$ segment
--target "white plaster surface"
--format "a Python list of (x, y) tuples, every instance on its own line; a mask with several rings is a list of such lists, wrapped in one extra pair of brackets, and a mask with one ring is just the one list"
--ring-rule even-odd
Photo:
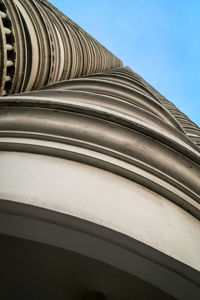
[(0, 198), (29, 204), (45, 208), (72, 215), (104, 226), (132, 237), (153, 247), (196, 269), (200, 270), (200, 222), (194, 217), (170, 201), (138, 184), (122, 177), (100, 169), (73, 161), (42, 155), (11, 152), (1, 152), (0, 157)]

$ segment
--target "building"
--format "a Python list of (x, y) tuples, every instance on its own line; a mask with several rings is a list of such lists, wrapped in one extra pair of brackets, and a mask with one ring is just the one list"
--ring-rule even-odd
[(200, 172), (200, 132), (199, 128), (173, 105), (130, 69), (123, 66), (121, 61), (49, 3), (45, 0), (0, 0), (0, 106), (1, 111), (0, 126), (0, 183), (1, 295), (2, 299), (94, 299), (190, 299), (195, 300), (200, 298), (200, 234), (199, 210)]

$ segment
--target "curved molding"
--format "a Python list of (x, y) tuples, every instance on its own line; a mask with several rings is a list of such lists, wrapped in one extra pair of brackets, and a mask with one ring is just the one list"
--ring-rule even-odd
[(113, 97), (117, 97), (127, 102), (135, 104), (139, 107), (143, 107), (150, 112), (160, 118), (164, 120), (168, 123), (174, 126), (174, 125), (178, 127), (176, 122), (171, 118), (169, 116), (169, 112), (158, 102), (150, 96), (145, 94), (142, 92), (122, 84), (114, 82), (111, 80), (106, 80), (98, 79), (98, 80), (91, 78), (81, 78), (71, 81), (60, 82), (59, 84), (48, 85), (44, 89), (51, 90), (49, 89), (70, 90), (89, 91), (98, 94), (105, 94)]
[[(199, 195), (200, 191), (199, 172), (200, 157), (198, 149), (180, 128), (179, 124), (170, 115), (155, 98), (146, 93), (140, 92), (133, 87), (126, 86), (124, 78), (131, 78), (131, 72), (126, 68), (105, 72), (105, 80), (98, 76), (94, 80), (91, 76), (87, 78), (64, 81), (48, 86), (42, 90), (1, 98), (0, 105), (1, 114), (0, 125), (0, 146), (1, 150), (30, 152), (55, 156), (75, 160), (105, 169), (130, 179), (156, 192), (177, 204), (199, 219), (199, 209)], [(113, 81), (112, 73), (117, 74), (124, 74), (123, 84)], [(187, 175), (190, 169), (190, 176)]]
[(136, 78), (141, 82), (146, 89), (161, 103), (163, 107), (165, 107), (178, 122), (179, 124), (187, 135), (193, 142), (195, 144), (200, 147), (200, 128), (193, 122), (184, 114), (171, 102), (168, 100), (156, 90), (147, 82), (141, 77), (138, 74), (134, 73)]
[[(83, 154), (82, 161), (104, 168), (104, 159), (107, 166), (106, 169), (116, 172), (137, 182), (163, 195), (189, 211), (198, 218), (199, 216), (199, 199), (198, 195), (199, 187), (199, 179), (198, 181), (199, 168), (197, 164), (199, 158), (196, 152), (185, 143), (185, 151), (183, 146), (183, 142), (177, 138), (169, 139), (171, 135), (161, 135), (161, 133), (156, 132), (133, 119), (123, 117), (115, 113), (110, 116), (110, 111), (101, 109), (98, 113), (98, 107), (95, 107), (95, 113), (86, 106), (79, 107), (77, 102), (76, 110), (65, 102), (64, 111), (59, 105), (59, 110), (51, 109), (47, 104), (47, 109), (39, 108), (39, 101), (35, 107), (24, 107), (25, 103), (21, 103), (22, 107), (15, 102), (15, 107), (8, 107), (1, 108), (2, 117), (0, 121), (0, 146), (2, 150), (22, 151), (36, 153), (46, 153), (53, 156), (69, 157), (71, 152), (67, 145), (72, 145), (77, 146), (79, 150), (73, 154), (73, 159), (79, 161)], [(106, 155), (107, 159), (101, 157), (101, 153)], [(86, 152), (84, 155), (84, 148), (92, 151)], [(188, 168), (192, 169), (188, 177)], [(113, 159), (117, 159), (114, 163), (115, 167), (113, 167)]]

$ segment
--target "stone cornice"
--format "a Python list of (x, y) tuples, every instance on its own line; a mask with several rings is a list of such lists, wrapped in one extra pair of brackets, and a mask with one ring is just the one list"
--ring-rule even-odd
[[(144, 117), (152, 123), (142, 121), (143, 109), (137, 108), (132, 116), (130, 109), (130, 115), (124, 113), (124, 109), (128, 110), (129, 106), (116, 109), (109, 107), (109, 98), (107, 98), (107, 108), (102, 103), (96, 94), (97, 105), (92, 97), (89, 102), (89, 97), (78, 101), (76, 94), (66, 92), (66, 97), (60, 98), (55, 96), (47, 98), (47, 90), (44, 97), (40, 97), (22, 96), (5, 98), (1, 99), (0, 146), (2, 150), (7, 150), (37, 153), (63, 157), (99, 167), (113, 172), (137, 182), (171, 200), (195, 216), (199, 218), (199, 165), (199, 156), (197, 151), (183, 133), (161, 120), (152, 119), (152, 114), (145, 113)], [(191, 172), (188, 177), (188, 168)]]

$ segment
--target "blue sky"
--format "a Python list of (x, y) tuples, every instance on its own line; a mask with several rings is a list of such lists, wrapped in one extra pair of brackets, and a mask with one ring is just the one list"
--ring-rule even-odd
[(58, 8), (121, 59), (125, 65), (130, 66), (135, 72), (139, 74), (155, 88), (172, 102), (195, 122), (200, 126), (200, 0), (66, 0), (49, 0)]

